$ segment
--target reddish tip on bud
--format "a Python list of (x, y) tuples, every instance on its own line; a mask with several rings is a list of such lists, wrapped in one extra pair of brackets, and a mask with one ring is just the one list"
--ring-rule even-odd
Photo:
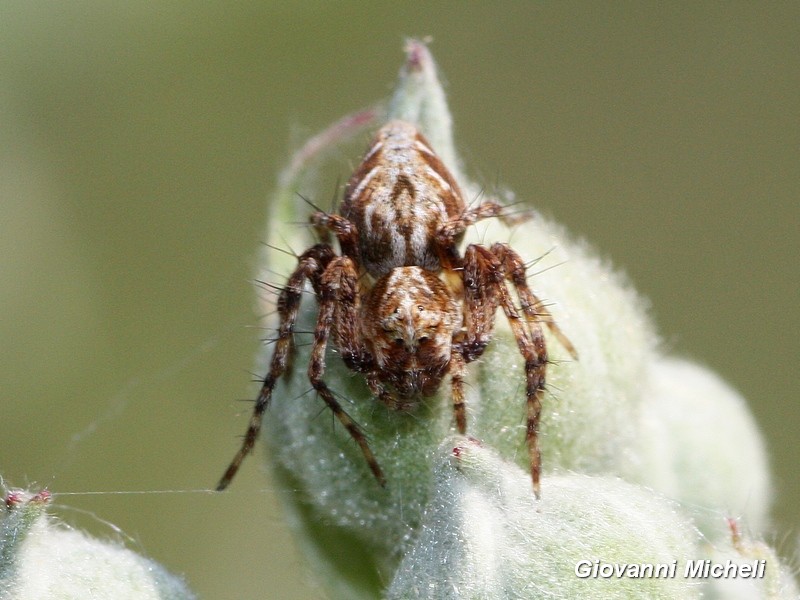
[(46, 504), (52, 500), (52, 496), (48, 489), (43, 489), (32, 497), (30, 498), (29, 502), (37, 504)]
[(406, 63), (405, 68), (409, 71), (420, 71), (424, 69), (426, 63), (430, 63), (432, 59), (428, 50), (427, 45), (431, 40), (430, 36), (421, 40), (413, 39), (408, 39), (405, 46), (406, 58)]
[(5, 505), (8, 510), (12, 510), (21, 504), (25, 501), (24, 494), (21, 490), (13, 490), (8, 492), (5, 498)]
[(743, 552), (742, 541), (742, 537), (740, 527), (737, 519), (733, 517), (726, 517), (726, 521), (731, 534), (731, 541), (732, 545), (737, 551), (741, 553)]
[(21, 506), (27, 504), (34, 504), (43, 505), (51, 502), (52, 496), (49, 490), (44, 489), (35, 494), (32, 494), (24, 490), (16, 489), (7, 491), (4, 501), (6, 509), (10, 511), (17, 509)]

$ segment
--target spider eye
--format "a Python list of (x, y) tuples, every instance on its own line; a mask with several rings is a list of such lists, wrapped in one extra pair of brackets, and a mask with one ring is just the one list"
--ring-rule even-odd
[(422, 343), (424, 343), (428, 341), (429, 340), (429, 336), (422, 336), (419, 338), (419, 342)]
[(397, 346), (403, 345), (404, 341), (402, 338), (395, 338), (394, 341), (395, 345), (399, 345)]

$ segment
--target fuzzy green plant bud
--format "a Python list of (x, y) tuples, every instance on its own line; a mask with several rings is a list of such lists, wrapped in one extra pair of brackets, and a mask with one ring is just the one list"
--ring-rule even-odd
[(641, 429), (637, 440), (640, 471), (637, 480), (680, 502), (693, 516), (698, 527), (710, 540), (725, 540), (729, 534), (727, 517), (740, 517), (751, 533), (762, 534), (768, 530), (771, 487), (765, 445), (744, 399), (718, 376), (701, 366), (682, 359), (662, 357), (650, 365), (645, 393), (640, 407)]
[[(432, 496), (424, 511), (417, 538), (402, 559), (386, 597), (393, 599), (425, 598), (486, 600), (554, 598), (661, 598), (673, 600), (697, 597), (697, 585), (691, 580), (670, 575), (686, 557), (698, 556), (698, 535), (690, 521), (682, 516), (676, 505), (646, 489), (612, 478), (567, 474), (548, 478), (548, 493), (539, 504), (530, 496), (526, 472), (472, 440), (458, 438), (444, 442), (437, 455)], [(635, 576), (645, 565), (659, 566), (661, 576)], [(609, 575), (607, 565), (618, 565), (628, 571), (628, 576)]]
[[(748, 600), (756, 598), (767, 600), (787, 600), (800, 598), (800, 592), (791, 569), (784, 564), (771, 547), (749, 532), (742, 532), (739, 519), (728, 518), (726, 522), (728, 535), (726, 540), (715, 543), (710, 549), (708, 563), (709, 576), (707, 580), (705, 592), (707, 597), (713, 600)], [(726, 570), (730, 572), (737, 568), (746, 570), (744, 576), (731, 577), (726, 575)], [(705, 569), (707, 565), (701, 565), (699, 569)]]
[[(549, 365), (539, 434), (543, 468), (541, 503), (534, 502), (530, 479), (518, 475), (530, 468), (526, 445), (525, 362), (502, 311), (497, 312), (493, 337), (481, 359), (467, 365), (466, 405), (467, 434), (481, 443), (467, 453), (474, 458), (455, 469), (441, 455), (455, 432), (450, 382), (445, 378), (436, 394), (422, 400), (411, 410), (394, 410), (375, 399), (363, 377), (347, 369), (330, 341), (325, 357), (324, 380), (362, 432), (386, 479), (385, 488), (378, 484), (353, 437), (325, 411), (325, 404), (311, 392), (306, 372), (319, 308), (310, 287), (304, 295), (294, 332), (292, 366), (275, 387), (263, 426), (269, 458), (297, 539), (332, 598), (375, 598), (387, 594), (400, 599), (436, 579), (445, 564), (459, 571), (451, 583), (473, 571), (474, 597), (529, 597), (532, 589), (542, 590), (542, 597), (604, 597), (604, 582), (576, 582), (573, 569), (582, 546), (587, 560), (689, 560), (693, 551), (692, 527), (660, 495), (720, 517), (742, 510), (757, 532), (767, 526), (770, 488), (763, 444), (742, 399), (706, 370), (664, 356), (645, 306), (624, 276), (554, 222), (535, 213), (517, 225), (492, 218), (468, 229), (464, 244), (506, 242), (530, 265), (528, 281), (579, 354), (577, 361), (545, 327)], [(321, 196), (310, 177), (330, 151), (390, 119), (408, 120), (420, 130), (455, 177), (467, 200), (480, 197), (480, 188), (465, 177), (453, 142), (451, 118), (431, 54), (422, 42), (409, 41), (406, 60), (388, 108), (367, 110), (341, 120), (302, 147), (281, 177), (267, 229), (267, 243), (301, 250), (316, 243), (310, 231), (295, 224), (307, 219), (310, 208), (298, 197), (315, 198)], [(282, 285), (274, 273), (290, 273), (297, 264), (287, 253), (266, 252), (258, 279)], [(642, 594), (652, 597), (689, 597), (702, 586), (660, 581)], [(715, 520), (697, 521), (710, 540), (723, 533)], [(262, 312), (275, 315), (275, 294), (262, 295)], [(442, 537), (480, 539), (481, 544), (446, 543)], [(523, 576), (506, 564), (512, 554), (527, 573)], [(266, 346), (258, 369), (269, 363), (272, 346)], [(635, 595), (637, 583), (613, 593)], [(539, 527), (549, 528), (547, 535), (535, 538)], [(650, 535), (658, 522), (666, 532)]]
[(181, 579), (169, 573), (160, 565), (117, 544), (95, 539), (81, 532), (62, 525), (46, 512), (51, 495), (45, 491), (34, 494), (21, 490), (13, 490), (6, 493), (4, 510), (0, 522), (0, 598), (11, 600), (124, 600), (189, 600), (195, 598)]

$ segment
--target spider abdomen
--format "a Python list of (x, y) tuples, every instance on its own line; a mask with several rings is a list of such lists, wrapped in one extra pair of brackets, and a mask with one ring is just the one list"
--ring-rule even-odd
[(415, 265), (434, 272), (441, 271), (440, 259), (435, 250), (436, 236), (443, 224), (460, 216), (465, 206), (460, 190), (452, 175), (414, 126), (402, 121), (392, 121), (379, 130), (361, 164), (346, 186), (341, 215), (355, 224), (358, 231), (362, 265), (375, 278), (385, 275), (394, 268)]

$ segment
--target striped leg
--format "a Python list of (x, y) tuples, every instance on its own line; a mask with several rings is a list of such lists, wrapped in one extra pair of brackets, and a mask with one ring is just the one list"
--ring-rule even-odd
[(454, 414), (454, 418), (458, 432), (462, 435), (466, 433), (467, 422), (466, 421), (466, 409), (464, 397), (464, 379), (466, 375), (466, 365), (464, 357), (456, 352), (452, 352), (449, 368), (451, 378), (452, 400)]
[[(464, 266), (465, 295), (467, 307), (467, 342), (471, 340), (474, 353), (479, 357), (492, 335), (494, 315), (497, 305), (501, 306), (510, 325), (520, 353), (525, 361), (526, 393), (526, 437), (534, 495), (540, 499), (541, 458), (538, 436), (547, 361), (545, 341), (539, 321), (535, 320), (531, 322), (519, 315), (505, 282), (506, 276), (501, 258), (480, 245), (469, 245), (465, 253)], [(467, 361), (475, 359), (469, 356)]]
[(436, 244), (440, 262), (445, 269), (453, 269), (461, 267), (462, 263), (457, 247), (467, 228), (484, 219), (501, 216), (504, 209), (502, 205), (492, 201), (486, 201), (475, 206), (467, 208), (457, 217), (444, 223), (436, 233)]
[(274, 387), (281, 376), (286, 370), (292, 350), (292, 338), (294, 326), (296, 321), (305, 283), (309, 279), (316, 289), (319, 285), (321, 275), (334, 256), (333, 249), (325, 244), (319, 244), (314, 246), (299, 257), (299, 264), (289, 278), (278, 299), (277, 308), (280, 319), (279, 331), (268, 372), (264, 379), (251, 416), (249, 425), (240, 448), (215, 488), (221, 492), (231, 483), (246, 456), (250, 453), (260, 432), (263, 416), (269, 404)]
[(360, 428), (344, 410), (322, 378), (325, 370), (325, 351), (329, 335), (332, 329), (336, 332), (337, 345), (351, 367), (353, 361), (362, 366), (371, 361), (361, 342), (356, 319), (358, 312), (357, 273), (350, 257), (339, 257), (334, 260), (324, 274), (321, 282), (319, 312), (308, 371), (308, 376), (313, 387), (360, 448), (372, 473), (382, 487), (386, 485), (385, 477)]
[(506, 278), (512, 283), (519, 297), (521, 306), (529, 322), (537, 321), (545, 323), (558, 341), (571, 355), (574, 359), (578, 359), (578, 354), (574, 346), (558, 326), (550, 313), (544, 305), (531, 290), (527, 283), (526, 272), (526, 267), (520, 256), (506, 244), (500, 243), (495, 243), (490, 250), (502, 263)]
[(333, 232), (339, 242), (342, 255), (351, 257), (354, 260), (358, 260), (359, 255), (358, 242), (358, 233), (354, 224), (347, 219), (339, 215), (326, 213), (321, 211), (316, 211), (310, 215), (310, 222), (319, 233), (323, 240), (328, 237), (327, 232)]

